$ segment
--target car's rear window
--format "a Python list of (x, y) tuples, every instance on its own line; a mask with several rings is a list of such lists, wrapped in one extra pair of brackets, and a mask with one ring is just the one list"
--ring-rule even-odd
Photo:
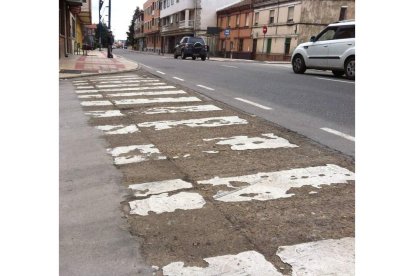
[(189, 43), (194, 43), (198, 42), (204, 45), (204, 42), (202, 38), (198, 38), (190, 37), (189, 39)]

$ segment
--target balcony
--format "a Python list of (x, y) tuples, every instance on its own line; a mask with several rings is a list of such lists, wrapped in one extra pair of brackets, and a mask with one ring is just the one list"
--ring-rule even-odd
[(193, 29), (194, 27), (194, 20), (186, 20), (188, 21), (183, 20), (182, 21), (164, 26), (162, 26), (161, 31), (164, 32), (168, 32), (180, 30), (189, 29)]

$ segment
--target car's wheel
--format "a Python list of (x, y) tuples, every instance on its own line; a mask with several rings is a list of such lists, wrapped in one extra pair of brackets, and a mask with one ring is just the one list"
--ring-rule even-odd
[(345, 72), (341, 70), (332, 70), (332, 72), (335, 77), (339, 77), (343, 76)]
[(194, 56), (192, 56), (192, 60), (196, 60), (196, 57)]
[(201, 56), (201, 60), (204, 61), (206, 60), (206, 56)]
[(355, 78), (355, 57), (349, 57), (345, 62), (344, 68), (345, 70), (345, 74), (348, 79), (354, 80)]
[(177, 59), (178, 55), (177, 56), (175, 52), (174, 54), (174, 59)]
[(182, 59), (186, 59), (186, 56), (183, 50), (181, 53), (181, 57)]
[(292, 67), (294, 72), (298, 74), (303, 74), (306, 70), (306, 68), (304, 60), (302, 56), (298, 54), (299, 55), (296, 55), (292, 61)]

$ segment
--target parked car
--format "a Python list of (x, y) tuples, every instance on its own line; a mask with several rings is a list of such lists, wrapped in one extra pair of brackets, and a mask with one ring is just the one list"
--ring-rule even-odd
[(343, 21), (331, 24), (316, 36), (312, 36), (309, 42), (303, 43), (297, 46), (292, 55), (291, 61), (293, 70), (295, 73), (302, 74), (308, 69), (312, 69), (331, 70), (334, 75), (339, 77), (345, 74), (348, 79), (355, 79), (355, 20), (350, 20), (348, 21)]
[(174, 57), (176, 60), (179, 55), (183, 59), (187, 58), (185, 57), (190, 57), (194, 60), (198, 57), (200, 57), (204, 62), (206, 59), (207, 54), (206, 47), (204, 40), (200, 37), (190, 37), (186, 36), (181, 39), (180, 43), (176, 45), (174, 52)]

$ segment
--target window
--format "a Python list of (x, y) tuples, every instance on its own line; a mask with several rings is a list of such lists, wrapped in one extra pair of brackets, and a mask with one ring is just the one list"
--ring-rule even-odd
[(222, 48), (225, 52), (226, 46), (226, 41), (224, 40), (222, 40)]
[(72, 27), (71, 25), (72, 29), (72, 37), (75, 38), (76, 32), (76, 22), (74, 18), (72, 18)]
[(289, 55), (290, 51), (291, 39), (292, 38), (288, 37), (285, 39), (285, 48), (284, 53), (285, 55)]
[(255, 25), (258, 25), (259, 17), (259, 12), (256, 12), (255, 15)]
[(240, 24), (240, 16), (238, 13), (236, 16), (236, 26), (237, 28)]
[(220, 26), (222, 27), (226, 27), (224, 26), (223, 25), (224, 21), (224, 17), (222, 17), (224, 16), (220, 17)]
[(333, 27), (325, 29), (322, 33), (318, 35), (315, 41), (321, 41), (332, 40), (334, 37), (337, 27)]
[(246, 13), (245, 16), (245, 26), (249, 26), (249, 13)]
[(271, 50), (272, 39), (268, 38), (270, 39), (267, 39), (267, 42), (266, 53), (269, 54)]
[(341, 27), (336, 31), (335, 35), (335, 39), (342, 39), (355, 38), (355, 26), (343, 26), (345, 27)]
[(288, 7), (288, 15), (287, 22), (293, 22), (294, 20), (293, 21), (294, 11), (294, 6), (290, 6), (292, 7)]
[(230, 25), (230, 16), (227, 16), (227, 27), (231, 26)]
[(339, 21), (344, 20), (347, 18), (347, 6), (342, 6), (340, 12)]
[(233, 48), (233, 41), (230, 41), (230, 50), (234, 49)]
[(238, 47), (239, 45), (238, 50), (240, 52), (244, 51), (243, 50), (243, 39), (239, 39)]
[(269, 24), (273, 24), (274, 22), (274, 12), (276, 11), (272, 10), (270, 11), (269, 20)]
[(171, 5), (174, 5), (174, 0), (171, 0)]

